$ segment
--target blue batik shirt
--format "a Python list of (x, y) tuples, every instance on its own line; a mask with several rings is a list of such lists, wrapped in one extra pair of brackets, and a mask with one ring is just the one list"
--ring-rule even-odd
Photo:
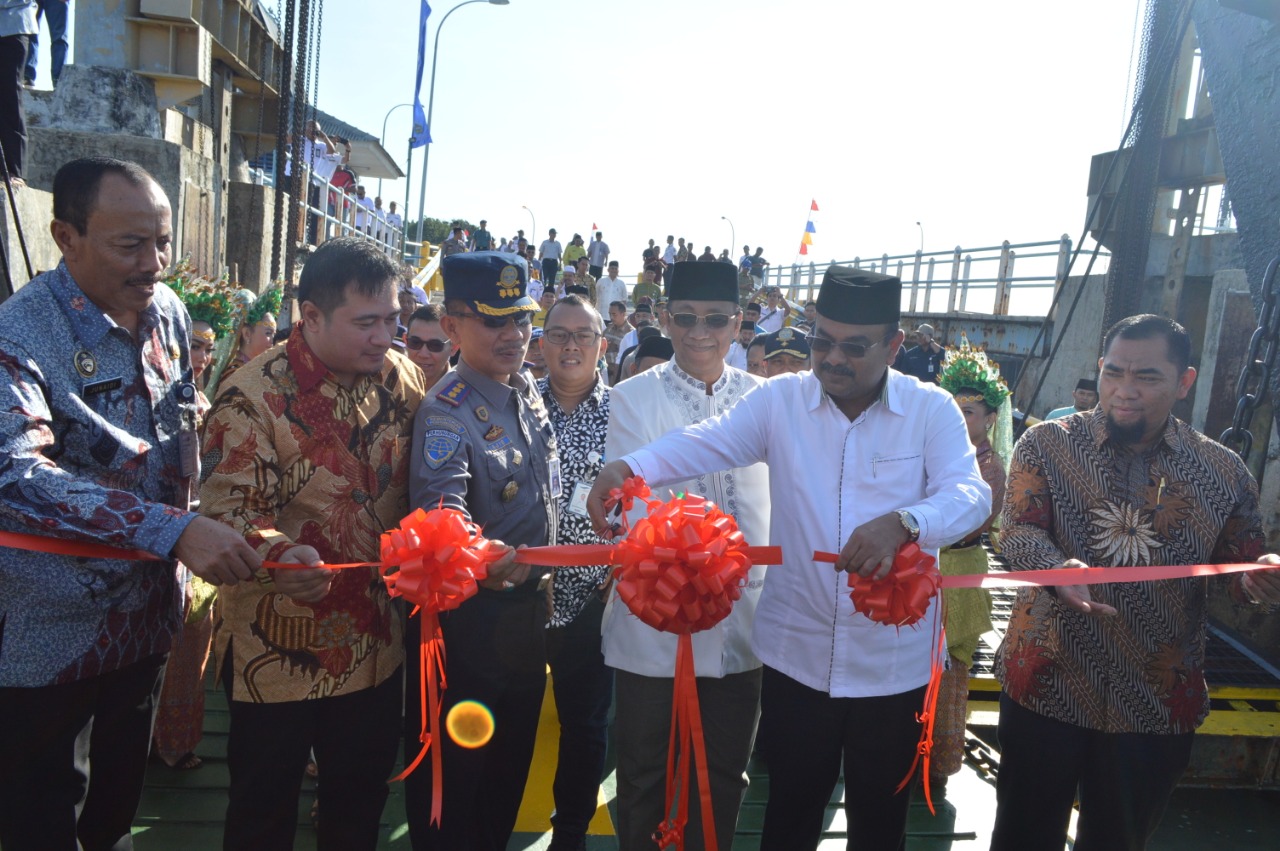
[[(133, 548), (168, 557), (193, 515), (187, 509), (190, 481), (182, 475), (178, 445), (183, 413), (178, 386), (191, 377), (188, 314), (171, 290), (157, 283), (151, 306), (140, 314), (136, 340), (91, 302), (61, 263), (56, 270), (38, 276), (0, 306), (0, 530), (47, 535)], [(136, 561), (68, 557), (0, 547), (0, 686), (32, 687), (81, 680), (124, 667), (150, 655), (167, 652), (181, 621), (180, 568), (174, 560)]]

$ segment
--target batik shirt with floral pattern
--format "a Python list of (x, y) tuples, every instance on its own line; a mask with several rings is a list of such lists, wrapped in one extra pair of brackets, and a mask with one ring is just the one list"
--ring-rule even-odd
[(82, 680), (116, 670), (152, 655), (167, 652), (181, 622), (180, 567), (168, 557), (194, 514), (187, 510), (189, 479), (180, 474), (179, 438), (183, 415), (177, 386), (191, 377), (188, 315), (170, 289), (158, 283), (150, 306), (139, 313), (133, 337), (93, 305), (63, 265), (30, 281), (0, 307), (0, 529), (140, 549), (166, 558), (153, 561), (78, 558), (0, 548), (0, 686), (34, 687)]
[[(1095, 411), (1044, 423), (1027, 432), (1017, 444), (1010, 467), (1002, 518), (1002, 550), (1013, 570), (1045, 570), (1073, 558), (1095, 567), (1245, 562), (1256, 560), (1265, 548), (1256, 485), (1238, 456), (1171, 416), (1160, 440), (1149, 450), (1136, 454), (1108, 439), (1104, 413)], [(1192, 732), (1207, 716), (1209, 705), (1204, 674), (1207, 579), (1191, 579), (1091, 585), (1092, 598), (1116, 608), (1116, 617), (1085, 615), (1066, 608), (1049, 590), (1020, 589), (997, 661), (996, 673), (1009, 697), (1028, 709), (1063, 722), (1109, 733), (1179, 734)]]
[[(380, 533), (397, 525), (408, 512), (408, 462), (414, 415), (426, 392), (421, 371), (404, 357), (389, 351), (381, 375), (360, 377), (350, 390), (338, 382), (295, 329), (287, 342), (253, 361), (222, 382), (206, 423), (200, 513), (236, 527), (265, 560), (274, 561), (295, 545), (311, 545), (328, 564), (378, 560)], [(338, 570), (327, 595), (317, 603), (302, 603), (277, 592), (268, 571), (262, 570), (253, 582), (220, 587), (214, 642), (220, 668), (231, 657), (233, 700), (270, 703), (337, 696), (376, 686), (396, 672), (403, 659), (401, 623), (375, 567)]]
[[(609, 419), (609, 390), (599, 378), (590, 394), (569, 413), (565, 412), (552, 392), (548, 377), (537, 380), (537, 388), (545, 403), (557, 443), (561, 468), (557, 541), (563, 544), (596, 544), (605, 543), (594, 531), (582, 505), (580, 513), (573, 508), (572, 497), (580, 484), (589, 488), (604, 465), (605, 438)], [(551, 627), (566, 626), (574, 620), (593, 595), (599, 594), (611, 570), (610, 564), (585, 567), (557, 568), (553, 574)]]

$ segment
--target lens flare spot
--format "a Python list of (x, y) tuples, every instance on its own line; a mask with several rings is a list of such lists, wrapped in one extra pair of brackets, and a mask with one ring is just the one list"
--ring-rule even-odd
[(446, 729), (453, 741), (461, 747), (473, 749), (482, 747), (489, 742), (494, 733), (494, 717), (488, 708), (479, 702), (467, 700), (456, 704), (449, 712), (446, 718)]

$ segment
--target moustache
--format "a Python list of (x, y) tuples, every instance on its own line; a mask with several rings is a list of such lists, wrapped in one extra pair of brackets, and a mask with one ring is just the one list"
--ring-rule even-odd
[(854, 371), (842, 366), (837, 366), (827, 363), (822, 363), (819, 368), (821, 372), (829, 373), (835, 375), (850, 378), (856, 377)]
[(160, 283), (163, 279), (159, 277), (151, 276), (143, 277), (131, 277), (126, 280), (126, 284), (133, 286), (153, 286)]

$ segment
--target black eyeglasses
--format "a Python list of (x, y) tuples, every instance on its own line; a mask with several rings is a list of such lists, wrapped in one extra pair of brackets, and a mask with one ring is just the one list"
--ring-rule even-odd
[(526, 328), (532, 326), (532, 315), (528, 312), (522, 312), (513, 316), (483, 316), (472, 313), (452, 313), (448, 315), (458, 318), (480, 319), (486, 328), (497, 330), (506, 328), (510, 321), (518, 328)]
[(581, 330), (573, 332), (563, 329), (552, 329), (544, 331), (543, 340), (557, 346), (566, 346), (571, 338), (582, 348), (587, 348), (594, 344), (603, 335), (593, 330)]
[(676, 326), (685, 329), (691, 329), (695, 327), (701, 322), (711, 329), (725, 329), (735, 317), (735, 315), (716, 313), (701, 316), (691, 313), (672, 313), (671, 318)]
[(406, 347), (410, 350), (417, 351), (425, 346), (429, 352), (436, 353), (444, 352), (450, 341), (437, 339), (422, 339), (416, 336), (408, 336), (405, 340)]
[(869, 350), (883, 343), (885, 341), (878, 341), (869, 345), (841, 341), (837, 342), (828, 338), (809, 335), (805, 338), (809, 344), (811, 351), (820, 354), (829, 353), (834, 347), (838, 347), (845, 356), (852, 359), (859, 359), (865, 356)]

